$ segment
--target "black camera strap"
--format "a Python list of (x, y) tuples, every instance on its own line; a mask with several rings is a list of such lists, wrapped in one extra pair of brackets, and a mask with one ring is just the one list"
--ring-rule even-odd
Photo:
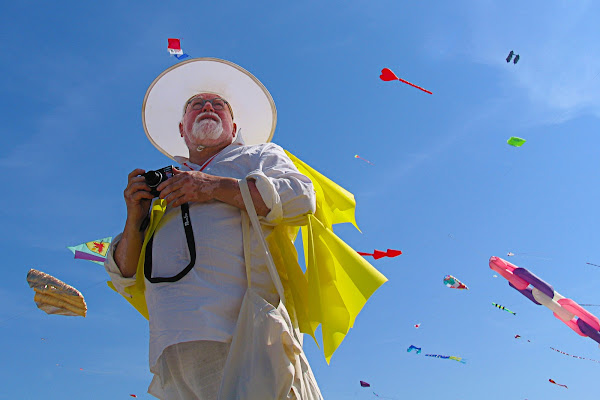
[(194, 238), (189, 210), (189, 203), (185, 203), (181, 205), (181, 210), (182, 220), (185, 232), (189, 252), (191, 258), (190, 262), (186, 268), (176, 275), (171, 277), (152, 277), (152, 252), (154, 233), (147, 244), (145, 253), (144, 274), (146, 279), (151, 283), (174, 282), (178, 281), (188, 274), (195, 265), (196, 257), (196, 251)]

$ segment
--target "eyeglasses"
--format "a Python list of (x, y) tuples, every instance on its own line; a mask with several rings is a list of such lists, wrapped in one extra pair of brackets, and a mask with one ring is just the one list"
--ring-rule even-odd
[(186, 103), (185, 110), (187, 110), (187, 106), (191, 104), (191, 109), (196, 110), (201, 110), (208, 101), (214, 109), (218, 111), (223, 110), (227, 106), (233, 119), (233, 112), (231, 107), (227, 101), (221, 98), (206, 99), (200, 98), (192, 98)]

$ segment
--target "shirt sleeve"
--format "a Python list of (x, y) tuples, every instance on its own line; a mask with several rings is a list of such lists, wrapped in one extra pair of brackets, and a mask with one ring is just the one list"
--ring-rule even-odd
[(300, 173), (281, 147), (270, 142), (262, 150), (259, 156), (258, 167), (247, 175), (245, 179), (254, 179), (258, 190), (263, 200), (270, 211), (265, 217), (259, 217), (264, 222), (275, 225), (286, 222), (302, 215), (316, 212), (316, 197), (312, 182), (309, 178)]
[(125, 287), (131, 286), (135, 284), (136, 280), (136, 276), (134, 275), (129, 278), (123, 277), (119, 268), (116, 263), (114, 259), (114, 251), (117, 245), (121, 238), (122, 234), (118, 234), (112, 241), (106, 256), (106, 259), (104, 265), (105, 269), (110, 277), (113, 284), (119, 293), (127, 297), (131, 297), (131, 295), (124, 291)]

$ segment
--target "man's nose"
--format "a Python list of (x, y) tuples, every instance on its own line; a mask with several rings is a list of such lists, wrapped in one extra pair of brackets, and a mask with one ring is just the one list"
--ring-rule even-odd
[(214, 109), (211, 102), (207, 101), (203, 106), (202, 108), (202, 112), (214, 112)]

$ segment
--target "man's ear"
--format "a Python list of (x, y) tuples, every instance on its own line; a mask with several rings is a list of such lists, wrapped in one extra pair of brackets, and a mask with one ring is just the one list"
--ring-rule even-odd
[(179, 129), (181, 137), (183, 137), (183, 125), (180, 121), (179, 125)]
[(232, 135), (234, 139), (235, 138), (237, 133), (237, 127), (236, 123), (233, 123)]

